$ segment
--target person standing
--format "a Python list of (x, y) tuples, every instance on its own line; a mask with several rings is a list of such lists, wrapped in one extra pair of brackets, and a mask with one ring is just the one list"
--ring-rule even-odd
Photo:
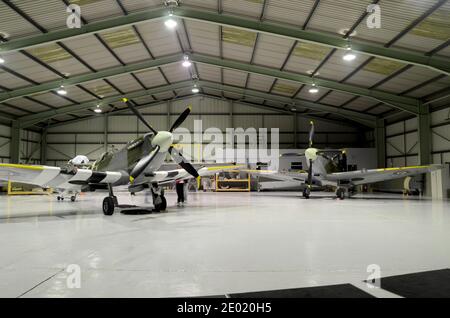
[(176, 180), (176, 185), (177, 201), (177, 205), (179, 206), (183, 206), (184, 204), (185, 199), (184, 196), (184, 188), (185, 181), (181, 179), (180, 180)]

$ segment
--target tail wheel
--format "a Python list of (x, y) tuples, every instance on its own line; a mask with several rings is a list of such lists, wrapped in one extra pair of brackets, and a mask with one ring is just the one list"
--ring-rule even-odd
[(71, 202), (75, 202), (76, 200), (76, 196), (71, 196), (71, 199), (70, 197)]
[(115, 206), (114, 203), (114, 199), (111, 197), (105, 197), (103, 201), (103, 211), (104, 215), (109, 215), (107, 216), (113, 215)]

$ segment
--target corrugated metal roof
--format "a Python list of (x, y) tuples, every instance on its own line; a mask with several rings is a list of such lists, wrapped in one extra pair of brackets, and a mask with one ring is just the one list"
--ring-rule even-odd
[(208, 24), (195, 21), (186, 21), (186, 25), (187, 31), (191, 40), (191, 44), (194, 51), (200, 53), (214, 55), (220, 55), (220, 35), (219, 26), (215, 25), (208, 25)]
[(222, 7), (224, 12), (248, 16), (255, 18), (259, 18), (262, 10), (264, 0), (222, 0)]
[(304, 24), (314, 4), (314, 0), (279, 0), (275, 1), (268, 1), (267, 10), (266, 8), (265, 18), (269, 20), (301, 26)]
[(203, 80), (205, 80), (215, 82), (220, 82), (221, 80), (221, 75), (220, 68), (203, 64), (198, 64), (197, 69), (198, 69), (199, 77)]
[[(249, 62), (254, 55), (253, 63), (279, 70), (287, 60), (284, 70), (309, 75), (321, 64), (317, 77), (331, 80), (340, 81), (352, 74), (345, 82), (356, 86), (371, 87), (406, 65), (376, 58), (364, 67), (360, 67), (370, 57), (359, 53), (353, 62), (345, 62), (342, 58), (345, 51), (337, 50), (328, 61), (322, 63), (331, 48), (299, 42), (290, 56), (287, 56), (295, 41), (260, 33), (256, 44), (256, 33), (224, 26), (222, 43), (218, 25), (197, 21), (180, 19), (177, 30), (168, 30), (159, 19), (139, 24), (136, 28), (150, 50), (149, 54), (132, 27), (111, 31), (103, 31), (100, 35), (117, 57), (127, 65), (155, 57), (160, 57), (192, 49), (194, 53), (199, 53), (219, 57), (222, 44), (224, 59)], [(54, 44), (42, 48), (26, 50), (59, 72), (68, 76), (90, 72), (83, 62), (97, 70), (122, 65), (100, 42), (93, 34), (67, 40), (63, 42), (76, 56)], [(436, 3), (416, 0), (395, 1), (382, 0), (382, 30), (368, 29), (364, 20), (357, 26), (355, 38), (386, 44)], [(371, 0), (321, 0), (306, 28), (336, 34), (346, 28), (350, 28), (364, 13)], [(446, 32), (450, 32), (447, 16), (450, 10), (448, 2), (396, 42), (394, 46), (422, 52), (428, 52), (445, 42)], [(419, 98), (449, 86), (448, 77), (441, 79), (437, 78), (438, 73), (429, 69), (415, 66), (380, 85), (377, 89), (399, 94), (413, 88), (407, 95)], [(36, 1), (14, 0), (14, 4), (38, 24), (49, 31), (64, 27), (67, 15), (64, 3), (60, 0)], [(266, 2), (263, 19), (281, 24), (293, 24), (299, 27), (303, 26), (314, 5), (314, 0), (279, 0)], [(61, 79), (58, 75), (19, 52), (3, 54), (8, 68), (39, 83)], [(0, 2), (0, 32), (8, 33), (14, 38), (42, 32)], [(247, 73), (201, 64), (197, 64), (191, 70), (192, 75), (197, 70), (201, 79), (220, 83), (222, 73), (225, 84), (243, 87), (247, 80)], [(115, 0), (82, 0), (82, 15), (90, 23), (109, 17), (123, 15), (122, 11)], [(253, 20), (262, 17), (263, 0), (222, 0), (223, 13), (245, 16)], [(166, 81), (159, 70), (150, 70), (135, 73), (139, 80), (147, 87), (166, 85)], [(191, 79), (189, 71), (178, 64), (162, 67), (163, 73), (171, 83)], [(129, 73), (121, 76), (110, 78), (111, 83), (126, 92), (141, 90), (141, 86)], [(274, 83), (274, 77), (253, 74), (249, 77), (248, 88), (268, 92)], [(163, 1), (149, 0), (122, 0), (125, 9), (131, 12), (154, 7), (161, 8)], [(0, 69), (0, 84), (10, 89), (33, 85), (12, 74)], [(275, 94), (290, 96), (300, 87), (300, 83), (278, 80), (271, 91)], [(105, 82), (100, 80), (82, 85), (93, 93), (108, 96), (118, 93)], [(182, 5), (219, 11), (218, 0), (182, 0)], [(325, 104), (336, 105), (342, 104), (351, 99), (351, 95), (339, 92), (331, 92), (320, 101)], [(48, 93), (36, 96), (56, 108), (71, 102), (61, 97)], [(68, 97), (79, 102), (93, 100), (91, 95), (75, 87), (68, 87)], [(363, 98), (359, 98), (345, 107), (362, 111), (374, 105), (373, 101)], [(315, 101), (327, 93), (328, 89), (320, 88), (319, 94), (310, 94), (306, 85), (298, 97)], [(390, 108), (381, 106), (369, 111), (374, 114), (380, 114)], [(204, 93), (222, 96), (219, 90), (203, 89)], [(162, 99), (174, 97), (172, 91), (155, 96)], [(450, 46), (440, 51), (437, 55), (450, 56)], [(224, 93), (229, 98), (243, 98), (240, 94)], [(190, 89), (178, 90), (177, 94), (190, 95)], [(30, 104), (24, 99), (16, 99), (15, 103)], [(435, 78), (436, 81), (423, 86), (419, 85)], [(259, 103), (263, 100), (252, 98), (252, 102)]]
[(257, 47), (254, 58), (254, 63), (271, 67), (276, 68), (281, 68), (282, 65), (294, 42), (293, 40), (286, 39), (269, 35), (261, 34), (259, 37)]
[(239, 86), (244, 86), (246, 81), (247, 73), (238, 71), (230, 70), (225, 69), (224, 71), (223, 69), (224, 79), (224, 83), (228, 85)]

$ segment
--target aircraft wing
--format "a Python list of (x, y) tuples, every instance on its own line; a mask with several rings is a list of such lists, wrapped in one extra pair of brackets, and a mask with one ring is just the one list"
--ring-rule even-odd
[[(148, 183), (157, 182), (160, 184), (165, 184), (170, 183), (177, 180), (185, 180), (193, 178), (186, 170), (182, 169), (173, 169), (175, 170), (161, 171), (157, 171), (152, 173), (145, 176), (145, 182), (139, 182), (142, 183)], [(226, 165), (222, 166), (206, 166), (196, 170), (201, 177), (210, 176), (220, 172), (235, 170), (239, 170), (242, 166), (232, 165)]]
[(249, 173), (253, 175), (261, 176), (276, 180), (283, 181), (296, 181), (304, 183), (303, 182), (308, 179), (308, 175), (307, 173), (302, 171), (298, 172), (285, 172), (287, 173), (271, 170), (247, 170), (249, 169), (241, 171)]
[(31, 165), (11, 164), (0, 164), (0, 181), (8, 181), (39, 186), (44, 188), (67, 189), (79, 190), (83, 187), (90, 184), (105, 184), (109, 183), (114, 184), (125, 184), (128, 182), (129, 178), (127, 174), (119, 172), (99, 172), (88, 169), (79, 169), (77, 168), (69, 172), (66, 171), (58, 167)]
[(430, 165), (428, 166), (422, 166), (406, 167), (363, 170), (347, 172), (335, 173), (327, 175), (325, 178), (328, 181), (336, 182), (341, 181), (349, 181), (353, 184), (356, 185), (374, 183), (384, 181), (392, 180), (409, 176), (417, 175), (426, 173), (441, 169), (443, 167), (439, 165)]

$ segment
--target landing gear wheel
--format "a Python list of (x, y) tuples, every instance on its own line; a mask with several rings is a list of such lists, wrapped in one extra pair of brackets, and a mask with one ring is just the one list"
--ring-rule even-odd
[(71, 202), (75, 202), (76, 200), (76, 196), (71, 196), (71, 199), (70, 197)]
[(167, 202), (165, 197), (163, 196), (161, 196), (161, 202), (159, 204), (155, 205), (155, 210), (158, 211), (165, 211), (167, 207)]
[(61, 199), (61, 197), (59, 196), (57, 196), (57, 200), (60, 201)]
[(303, 197), (307, 199), (309, 199), (311, 191), (309, 187), (308, 187), (304, 189), (303, 192)]
[(336, 197), (341, 200), (344, 200), (345, 196), (345, 189), (339, 188), (338, 188), (336, 192)]
[(104, 215), (108, 215), (109, 216), (113, 215), (115, 206), (114, 202), (114, 198), (112, 197), (106, 197), (105, 199), (104, 197), (102, 208), (103, 206), (103, 211)]

